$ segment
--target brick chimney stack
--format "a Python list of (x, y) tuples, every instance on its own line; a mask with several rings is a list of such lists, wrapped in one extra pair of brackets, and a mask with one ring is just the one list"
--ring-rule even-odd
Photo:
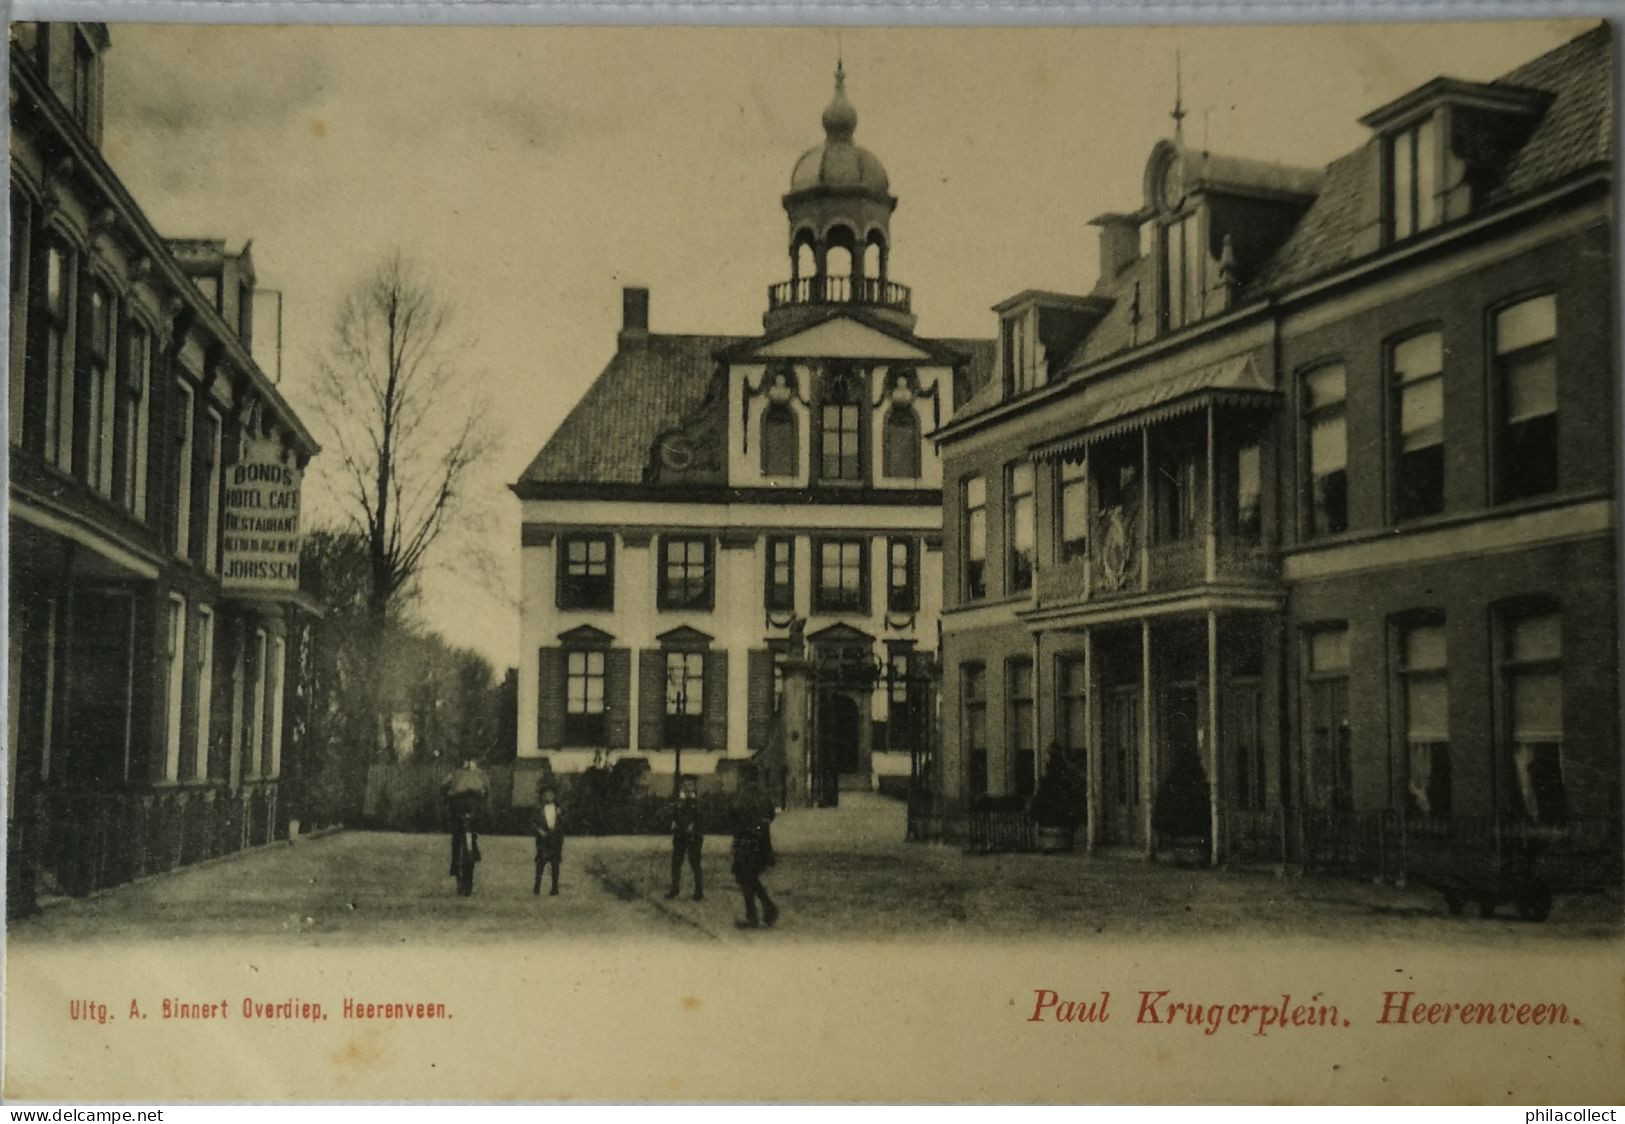
[(624, 287), (623, 292), (623, 323), (617, 339), (621, 346), (640, 344), (647, 340), (649, 332), (649, 311), (650, 289), (642, 287)]
[(1139, 258), (1139, 224), (1135, 216), (1130, 215), (1107, 213), (1092, 219), (1089, 224), (1099, 228), (1099, 285), (1107, 284)]

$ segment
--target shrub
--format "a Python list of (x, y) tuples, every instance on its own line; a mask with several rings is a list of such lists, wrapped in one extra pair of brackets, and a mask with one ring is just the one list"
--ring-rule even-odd
[(1029, 808), (1034, 821), (1041, 826), (1075, 830), (1083, 823), (1086, 794), (1086, 775), (1082, 752), (1064, 748), (1052, 743), (1049, 749), (1045, 770)]

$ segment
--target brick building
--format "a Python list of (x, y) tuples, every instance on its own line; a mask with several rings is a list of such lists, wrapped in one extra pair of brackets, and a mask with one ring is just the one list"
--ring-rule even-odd
[(998, 376), (938, 433), (945, 478), (943, 754), (938, 796), (953, 815), (982, 795), (1031, 794), (1050, 745), (1079, 751), (1088, 765), (1086, 840), (1143, 853), (1198, 848), (1212, 861), (1250, 852), (1278, 855), (1372, 820), (1459, 825), (1476, 817), (1545, 824), (1619, 821), (1620, 765), (1614, 491), (1615, 318), (1610, 38), (1603, 26), (1491, 83), (1435, 79), (1362, 117), (1370, 141), (1324, 168), (1290, 168), (1201, 151), (1176, 134), (1152, 148), (1136, 208), (1100, 216), (1101, 276), (1090, 294), (1021, 293), (1000, 306)]
[(10, 903), (25, 909), (38, 891), (76, 893), (285, 835), (290, 808), (283, 795), (284, 697), (298, 642), (297, 552), (247, 578), (233, 572), (242, 526), (231, 522), (233, 473), (252, 462), (284, 482), (277, 522), (297, 524), (297, 476), (317, 445), (253, 358), (252, 333), (255, 273), (248, 247), (230, 253), (220, 240), (168, 240), (157, 233), (101, 153), (105, 26), (87, 23), (13, 24), (11, 39), (10, 275), (7, 740)]
[(648, 290), (627, 289), (616, 354), (513, 486), (523, 508), (518, 800), (531, 800), (542, 763), (568, 773), (611, 758), (642, 757), (656, 774), (713, 772), (721, 761), (765, 749), (780, 695), (779, 663), (801, 634), (824, 675), (816, 704), (816, 770), (861, 788), (911, 772), (910, 750), (930, 715), (908, 686), (935, 651), (941, 552), (941, 469), (928, 436), (989, 373), (989, 342), (918, 337), (910, 290), (894, 278), (889, 223), (896, 201), (881, 161), (852, 141), (857, 121), (838, 70), (835, 97), (823, 113), (824, 141), (797, 159), (785, 197), (790, 280), (771, 287), (759, 337), (680, 335), (650, 331)]

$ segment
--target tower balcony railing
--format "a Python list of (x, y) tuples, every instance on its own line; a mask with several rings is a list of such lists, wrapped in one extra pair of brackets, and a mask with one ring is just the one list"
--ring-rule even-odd
[(830, 275), (799, 278), (769, 286), (769, 309), (801, 305), (836, 304), (858, 304), (905, 312), (910, 311), (911, 291), (908, 286), (878, 278)]

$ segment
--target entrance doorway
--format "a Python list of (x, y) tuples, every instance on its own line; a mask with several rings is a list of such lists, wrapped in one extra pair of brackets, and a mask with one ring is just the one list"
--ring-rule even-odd
[(827, 692), (821, 695), (819, 706), (819, 759), (823, 768), (838, 774), (853, 774), (860, 771), (861, 763), (860, 743), (861, 724), (859, 707), (852, 697), (844, 693)]
[(1208, 783), (1201, 761), (1198, 733), (1200, 725), (1196, 684), (1186, 682), (1168, 685), (1162, 693), (1162, 772), (1153, 811), (1153, 826), (1164, 842), (1206, 842), (1211, 829)]
[(94, 786), (118, 785), (127, 778), (131, 731), (133, 653), (132, 648), (132, 600), (127, 594), (90, 590), (77, 591), (74, 601), (74, 626), (69, 652), (69, 712), (71, 716), (71, 745), (65, 746), (64, 770), (74, 781)]
[(1103, 699), (1101, 775), (1102, 793), (1101, 806), (1103, 822), (1099, 834), (1099, 842), (1105, 845), (1138, 843), (1141, 839), (1139, 762), (1140, 746), (1141, 698), (1139, 687), (1121, 686), (1109, 690)]

